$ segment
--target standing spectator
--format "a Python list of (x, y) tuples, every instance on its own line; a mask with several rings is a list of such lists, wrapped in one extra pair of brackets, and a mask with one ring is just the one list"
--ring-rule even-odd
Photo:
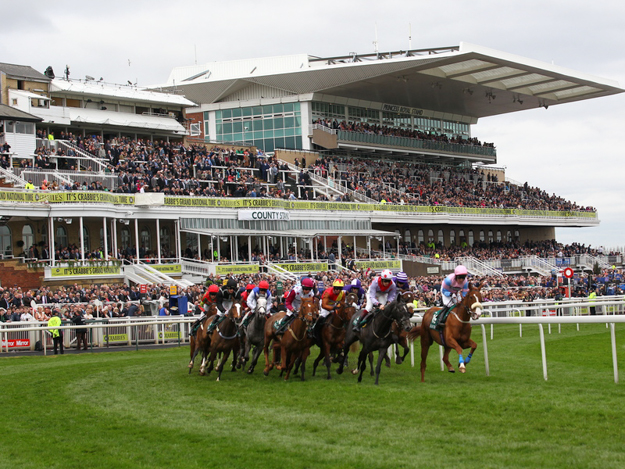
[[(87, 328), (80, 328), (76, 330), (76, 346), (77, 350), (81, 350), (81, 343), (83, 346), (83, 350), (88, 350), (87, 341)], [(80, 308), (76, 308), (72, 317), (71, 321), (74, 325), (79, 326), (86, 325), (85, 319), (82, 311)]]
[(62, 324), (60, 317), (60, 313), (58, 310), (54, 310), (53, 315), (48, 322), (48, 327), (55, 328), (50, 330), (51, 335), (52, 333), (54, 348), (54, 353), (55, 355), (59, 353), (59, 347), (60, 349), (60, 354), (64, 354), (63, 343), (63, 331), (57, 328)]

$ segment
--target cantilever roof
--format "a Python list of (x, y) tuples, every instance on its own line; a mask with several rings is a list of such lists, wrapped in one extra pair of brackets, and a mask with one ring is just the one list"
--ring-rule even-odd
[(247, 89), (254, 98), (272, 98), (313, 93), (323, 94), (324, 98), (350, 99), (435, 111), (474, 118), (477, 118), (566, 103), (624, 92), (617, 82), (534, 60), (462, 42), (458, 47), (378, 54), (374, 57), (353, 55), (344, 57), (320, 58), (303, 55), (254, 59), (244, 61), (218, 62), (192, 67), (181, 67), (173, 70), (165, 89), (182, 91), (187, 98), (199, 104), (205, 104), (236, 100), (228, 97)]

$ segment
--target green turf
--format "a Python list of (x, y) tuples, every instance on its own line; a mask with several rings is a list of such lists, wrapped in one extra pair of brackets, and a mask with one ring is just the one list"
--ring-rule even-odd
[[(603, 325), (584, 325), (578, 333), (574, 326), (552, 327), (552, 335), (546, 335), (549, 381), (543, 381), (537, 326), (525, 326), (520, 339), (517, 326), (496, 326), (494, 340), (488, 342), (491, 377), (485, 377), (480, 328), (474, 330), (474, 338), (480, 346), (465, 375), (440, 372), (437, 347), (431, 349), (425, 383), (420, 383), (419, 371), (408, 364), (382, 369), (379, 387), (367, 373), (360, 385), (349, 372), (327, 381), (322, 374), (311, 378), (312, 362), (309, 358), (307, 382), (281, 380), (275, 370), (265, 378), (260, 366), (252, 376), (224, 371), (221, 382), (216, 382), (214, 373), (207, 377), (187, 374), (188, 348), (58, 356), (6, 358), (0, 360), (1, 413), (0, 468), (121, 468), (125, 467), (324, 468), (490, 467), (587, 468), (625, 467), (625, 417), (623, 409), (625, 394), (625, 332), (616, 326), (622, 384), (614, 384), (609, 330)], [(457, 365), (457, 355), (452, 353), (452, 363)]]

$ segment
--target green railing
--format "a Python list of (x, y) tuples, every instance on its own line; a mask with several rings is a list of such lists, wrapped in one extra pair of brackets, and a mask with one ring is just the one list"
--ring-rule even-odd
[(496, 157), (496, 149), (491, 147), (486, 147), (470, 145), (449, 143), (430, 140), (424, 140), (406, 137), (384, 136), (358, 132), (338, 130), (338, 141), (342, 141), (376, 145), (383, 146), (407, 148), (470, 155), (475, 155), (492, 157)]

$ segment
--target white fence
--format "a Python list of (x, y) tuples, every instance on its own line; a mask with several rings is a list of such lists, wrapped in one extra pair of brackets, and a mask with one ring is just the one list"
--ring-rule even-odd
[[(494, 324), (518, 324), (521, 337), (523, 332), (523, 325), (535, 324), (539, 327), (544, 380), (548, 380), (546, 351), (543, 326), (547, 325), (550, 334), (552, 324), (576, 324), (579, 331), (579, 324), (605, 324), (610, 327), (614, 376), (614, 381), (618, 384), (619, 380), (615, 328), (615, 323), (625, 323), (625, 297), (601, 297), (595, 302), (569, 300), (565, 302), (520, 303), (516, 302), (496, 303), (485, 303), (483, 317), (471, 323), (481, 327), (486, 376), (490, 376), (486, 325), (490, 325), (490, 339), (494, 340)], [(58, 328), (69, 331), (64, 336), (64, 346), (69, 347), (75, 340), (75, 329), (89, 329), (88, 343), (93, 347), (103, 347), (111, 345), (122, 345), (139, 347), (140, 344), (188, 343), (190, 324), (196, 320), (192, 317), (173, 316), (159, 317), (153, 316), (142, 318), (123, 318), (95, 321), (85, 326), (63, 326)], [(33, 349), (36, 341), (41, 340), (45, 355), (52, 344), (47, 323), (33, 322), (19, 322), (15, 323), (0, 323), (0, 352), (8, 352), (12, 341), (15, 348), (22, 349)], [(596, 315), (581, 315), (585, 311), (589, 311), (589, 307), (596, 307), (598, 311), (603, 310), (604, 314)], [(415, 367), (414, 344), (411, 344), (411, 365)], [(523, 316), (520, 310), (536, 312), (537, 315)], [(416, 324), (421, 323), (421, 317), (417, 314), (411, 321)], [(441, 369), (443, 369), (441, 348)]]

